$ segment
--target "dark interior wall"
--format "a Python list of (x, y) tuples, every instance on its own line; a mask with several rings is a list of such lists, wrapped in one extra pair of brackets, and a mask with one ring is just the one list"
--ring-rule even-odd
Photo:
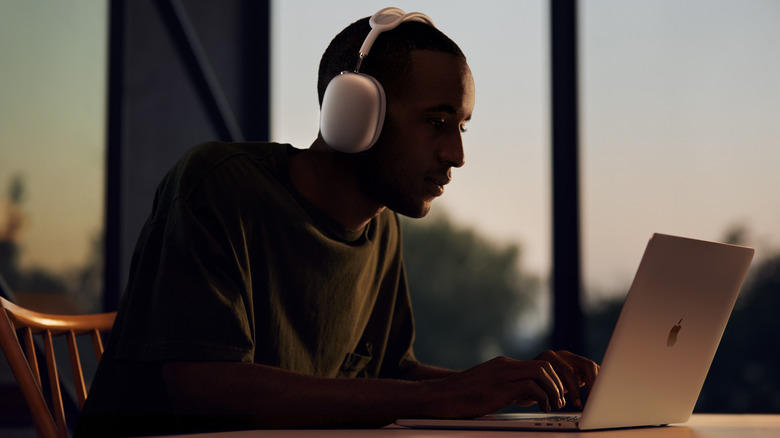
[(111, 2), (110, 35), (107, 210), (106, 239), (106, 308), (115, 309), (124, 286), (134, 245), (141, 227), (150, 211), (156, 186), (170, 166), (191, 146), (209, 140), (267, 140), (269, 128), (268, 112), (269, 16), (269, 1), (235, 0), (120, 0)]

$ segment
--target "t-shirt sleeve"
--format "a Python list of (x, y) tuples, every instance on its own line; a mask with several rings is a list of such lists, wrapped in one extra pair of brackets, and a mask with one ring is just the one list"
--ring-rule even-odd
[(128, 359), (144, 361), (251, 361), (254, 353), (251, 286), (246, 245), (240, 238), (241, 230), (227, 232), (228, 225), (222, 222), (232, 213), (223, 211), (208, 199), (199, 199), (196, 203), (179, 196), (170, 203), (170, 209), (158, 219), (149, 222), (142, 233), (134, 258), (134, 276), (129, 280), (124, 306), (131, 317), (124, 319), (121, 333), (123, 346), (119, 350)]

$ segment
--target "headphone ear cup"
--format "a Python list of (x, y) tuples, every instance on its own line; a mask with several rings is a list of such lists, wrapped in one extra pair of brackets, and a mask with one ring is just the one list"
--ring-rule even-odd
[(361, 73), (343, 72), (330, 81), (323, 97), (320, 118), (320, 131), (323, 138), (328, 145), (334, 149), (348, 153), (355, 153), (365, 151), (375, 144), (382, 130), (386, 109), (386, 100), (383, 88), (375, 78)]

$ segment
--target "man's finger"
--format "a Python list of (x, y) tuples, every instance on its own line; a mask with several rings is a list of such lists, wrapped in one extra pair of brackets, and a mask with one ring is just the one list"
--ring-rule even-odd
[(594, 384), (601, 366), (586, 358), (567, 351), (562, 351), (558, 354), (575, 369), (580, 379), (582, 384), (590, 388)]
[(564, 384), (566, 392), (568, 393), (569, 397), (574, 403), (576, 408), (581, 409), (581, 394), (579, 389), (580, 385), (580, 377), (577, 373), (576, 369), (567, 361), (562, 358), (560, 354), (556, 353), (553, 353), (548, 356), (548, 359)]

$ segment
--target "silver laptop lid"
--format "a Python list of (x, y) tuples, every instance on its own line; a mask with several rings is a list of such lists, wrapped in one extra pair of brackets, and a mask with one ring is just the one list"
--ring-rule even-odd
[(687, 421), (691, 414), (753, 257), (754, 249), (654, 233), (648, 244), (627, 297), (601, 365), (601, 372), (591, 391), (579, 428), (590, 429), (678, 423)]

